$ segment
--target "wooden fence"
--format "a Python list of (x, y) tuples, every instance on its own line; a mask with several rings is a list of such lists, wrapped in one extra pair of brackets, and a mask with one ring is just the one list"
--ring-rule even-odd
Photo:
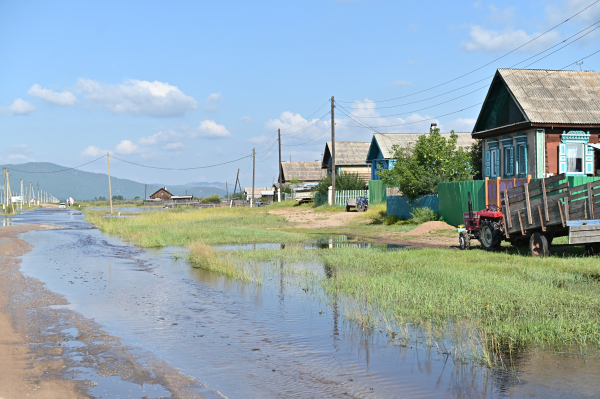
[(486, 207), (491, 204), (500, 207), (501, 205), (501, 195), (505, 190), (510, 189), (521, 186), (525, 183), (530, 183), (531, 179), (531, 175), (527, 175), (527, 177), (519, 178), (501, 179), (499, 176), (495, 179), (491, 179), (488, 177), (485, 178), (485, 193)]

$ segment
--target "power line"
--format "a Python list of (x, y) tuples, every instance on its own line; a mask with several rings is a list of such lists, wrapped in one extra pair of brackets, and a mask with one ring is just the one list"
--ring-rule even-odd
[[(419, 100), (397, 105), (380, 107), (375, 106), (375, 107), (368, 106), (364, 107), (353, 106), (353, 109), (382, 109), (402, 107), (403, 106), (422, 102), (437, 98), (453, 92), (458, 91), (493, 77), (495, 75), (491, 75), (469, 84), (425, 99)], [(600, 21), (598, 21), (593, 24), (558, 43), (536, 54), (508, 67), (508, 68), (512, 68), (516, 66), (540, 55), (562, 44), (583, 32), (600, 23)], [(569, 43), (545, 56), (523, 67), (525, 68), (534, 64), (563, 49), (581, 39), (596, 30), (600, 28), (600, 27), (597, 27)], [(488, 84), (471, 92), (439, 104), (434, 105), (434, 106), (446, 103), (473, 93), (484, 88), (488, 87)], [(393, 116), (402, 115), (404, 114), (393, 114), (388, 116)], [(365, 118), (379, 118), (377, 117), (362, 117)], [(418, 112), (418, 110), (410, 112)], [(382, 117), (387, 117), (385, 116), (379, 116)]]
[[(386, 102), (408, 97), (428, 91), (440, 87), (469, 75), (499, 60), (511, 54), (538, 39), (551, 31), (564, 24), (576, 16), (580, 14), (588, 9), (600, 1), (600, 0), (597, 0), (592, 3), (580, 11), (565, 20), (518, 47), (499, 57), (473, 70), (455, 78), (445, 82), (417, 92), (402, 96), (389, 99), (381, 100), (374, 102)], [(349, 103), (353, 103), (353, 101), (337, 101), (335, 102)]]
[(186, 168), (167, 168), (159, 167), (144, 165), (124, 160), (117, 157), (113, 155), (112, 157), (123, 162), (134, 165), (147, 168), (166, 170), (184, 171), (187, 170), (201, 169), (214, 167), (240, 161), (240, 160), (252, 157), (252, 155), (250, 155), (230, 161), (220, 163), (211, 165), (205, 166)]
[[(411, 122), (404, 123), (391, 125), (379, 126), (374, 127), (376, 128), (380, 128), (401, 126), (413, 124), (427, 121), (432, 120), (436, 120), (439, 118), (458, 113), (482, 104), (486, 101), (463, 108), (463, 109), (434, 117)], [(353, 115), (352, 119), (356, 122), (361, 123), (363, 126), (346, 125), (335, 122), (338, 124), (343, 126), (354, 127), (367, 128), (376, 131), (373, 127), (368, 126), (367, 124), (363, 122), (357, 117)], [(576, 63), (586, 59), (600, 52), (599, 50), (593, 53), (592, 53), (587, 56), (569, 64), (556, 71), (560, 71)], [(491, 100), (499, 98), (508, 95), (508, 93), (497, 96), (486, 100)], [(551, 74), (537, 79), (539, 81), (544, 78), (550, 76)], [(342, 108), (342, 105), (337, 104)]]
[[(307, 121), (308, 121), (308, 119), (319, 111), (326, 104), (331, 100), (327, 99), (325, 103), (322, 105), (315, 111), (304, 120), (294, 125), (285, 128), (279, 130), (287, 130), (298, 125)], [(599, 1), (600, 1), (600, 0), (596, 0)]]
[(102, 156), (93, 160), (78, 166), (70, 168), (55, 171), (45, 172), (36, 172), (19, 170), (11, 168), (6, 168), (9, 170), (17, 172), (27, 173), (38, 174), (42, 174), (57, 173), (75, 169), (77, 169), (81, 167), (97, 161), (105, 157), (106, 157), (106, 155), (102, 155)]

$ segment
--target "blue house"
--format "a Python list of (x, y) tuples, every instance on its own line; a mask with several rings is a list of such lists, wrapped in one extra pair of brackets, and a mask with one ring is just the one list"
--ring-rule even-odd
[[(395, 161), (393, 158), (394, 153), (393, 146), (405, 147), (409, 145), (415, 144), (419, 137), (426, 133), (377, 133), (373, 135), (369, 149), (367, 154), (366, 163), (371, 165), (371, 180), (381, 180), (377, 174), (378, 168), (385, 169), (389, 169), (394, 166)], [(456, 133), (458, 136), (457, 147), (470, 148), (474, 141), (471, 136), (471, 133)], [(450, 137), (450, 133), (443, 133), (440, 135), (448, 140)]]

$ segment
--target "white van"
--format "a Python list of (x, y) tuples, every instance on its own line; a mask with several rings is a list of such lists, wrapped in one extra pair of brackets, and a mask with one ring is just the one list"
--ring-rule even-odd
[(65, 203), (60, 203), (59, 205), (59, 209), (66, 209), (66, 207)]

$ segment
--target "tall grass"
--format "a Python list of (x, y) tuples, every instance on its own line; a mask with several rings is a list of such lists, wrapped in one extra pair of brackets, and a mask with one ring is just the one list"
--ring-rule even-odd
[(262, 208), (216, 208), (195, 210), (184, 207), (178, 207), (172, 209), (146, 212), (133, 218), (114, 218), (106, 217), (106, 212), (89, 210), (85, 210), (86, 220), (94, 224), (104, 232), (120, 236), (126, 240), (143, 247), (156, 247), (172, 245), (183, 246), (198, 242), (208, 245), (225, 244), (239, 244), (273, 242), (277, 243), (306, 241), (308, 237), (305, 233), (284, 231), (280, 230), (291, 225), (282, 217), (269, 214)]

